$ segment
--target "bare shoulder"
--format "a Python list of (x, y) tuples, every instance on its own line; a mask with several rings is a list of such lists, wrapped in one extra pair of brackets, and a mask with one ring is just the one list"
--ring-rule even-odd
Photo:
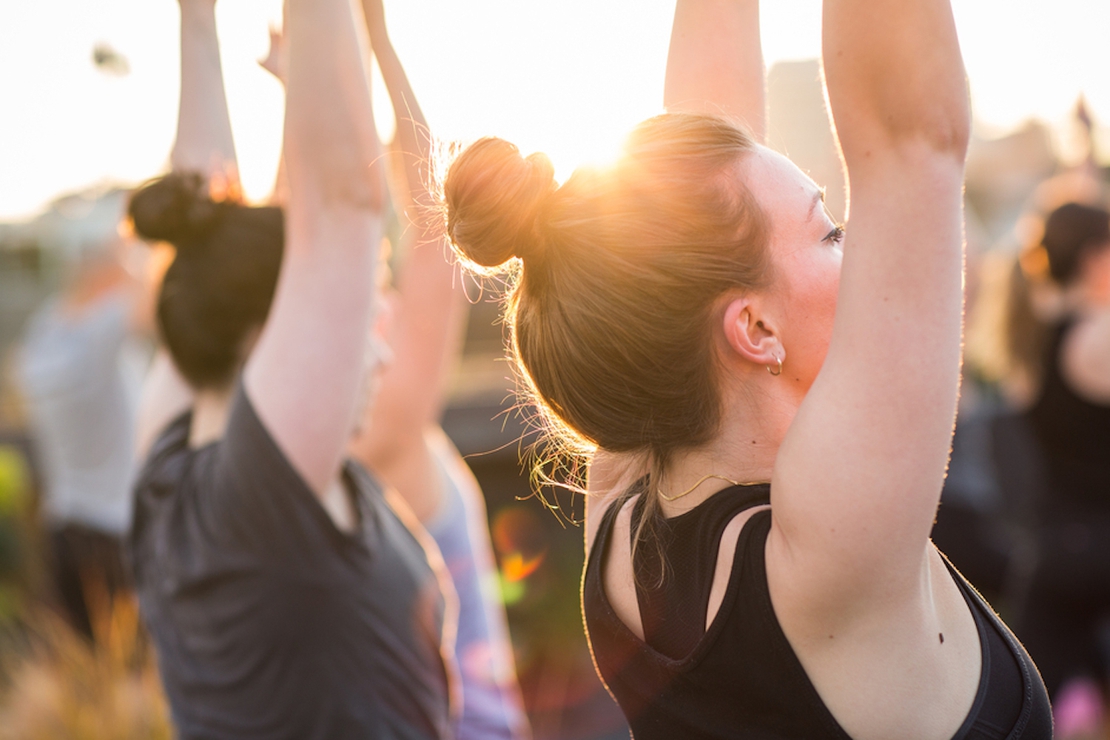
[(623, 453), (613, 453), (598, 449), (591, 459), (588, 466), (585, 507), (586, 549), (588, 553), (606, 510), (644, 474), (645, 468), (641, 457)]
[(626, 626), (640, 639), (644, 640), (644, 632), (639, 610), (632, 560), (631, 533), (632, 512), (638, 496), (614, 497), (606, 502), (606, 509), (616, 502), (620, 509), (616, 514), (604, 559), (600, 564), (603, 587), (611, 609)]

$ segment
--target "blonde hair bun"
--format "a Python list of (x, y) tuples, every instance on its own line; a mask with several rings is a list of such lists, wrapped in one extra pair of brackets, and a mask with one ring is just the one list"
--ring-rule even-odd
[(444, 184), (448, 234), (459, 252), (469, 261), (481, 267), (498, 267), (514, 257), (528, 259), (534, 255), (541, 239), (539, 226), (548, 197), (557, 188), (552, 164), (546, 155), (539, 152), (523, 158), (516, 146), (500, 138), (484, 138), (469, 146), (451, 165)]

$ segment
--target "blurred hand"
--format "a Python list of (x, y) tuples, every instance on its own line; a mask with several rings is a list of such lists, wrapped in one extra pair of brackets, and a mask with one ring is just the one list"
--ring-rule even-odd
[(272, 25), (269, 30), (270, 44), (268, 53), (265, 58), (258, 60), (259, 65), (276, 77), (281, 83), (285, 83), (288, 64), (287, 49), (282, 31)]

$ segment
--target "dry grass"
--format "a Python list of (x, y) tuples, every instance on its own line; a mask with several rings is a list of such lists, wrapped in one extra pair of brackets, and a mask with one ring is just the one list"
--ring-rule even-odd
[(95, 645), (75, 633), (60, 617), (43, 608), (33, 609), (18, 628), (5, 636), (0, 659), (4, 683), (0, 691), (0, 740), (52, 740), (63, 738), (78, 740), (169, 740), (172, 736), (170, 718), (151, 650), (144, 635), (134, 599), (126, 597), (96, 611), (100, 616), (94, 620)]

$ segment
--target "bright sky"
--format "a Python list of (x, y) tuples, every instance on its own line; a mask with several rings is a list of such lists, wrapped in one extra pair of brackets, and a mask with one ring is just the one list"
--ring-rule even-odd
[[(606, 157), (632, 125), (659, 110), (672, 0), (385, 0), (391, 33), (435, 132), (442, 138), (466, 140), (493, 133), (510, 139), (527, 151), (547, 150), (563, 176), (578, 162)], [(59, 193), (103, 181), (138, 182), (163, 170), (174, 135), (178, 78), (178, 10), (174, 0), (3, 0), (0, 9), (0, 220), (28, 215)], [(1033, 115), (1059, 124), (1083, 91), (1096, 117), (1110, 122), (1110, 3), (1100, 0), (953, 0), (977, 115), (994, 130), (1002, 131)], [(253, 63), (267, 51), (267, 24), (279, 18), (280, 0), (221, 0), (217, 6), (230, 108), (246, 193), (260, 199), (270, 190), (279, 148), (282, 98), (279, 85)], [(764, 51), (768, 62), (818, 56), (820, 0), (763, 0)], [(128, 58), (131, 73), (114, 78), (96, 70), (91, 61), (93, 46), (105, 41)]]

